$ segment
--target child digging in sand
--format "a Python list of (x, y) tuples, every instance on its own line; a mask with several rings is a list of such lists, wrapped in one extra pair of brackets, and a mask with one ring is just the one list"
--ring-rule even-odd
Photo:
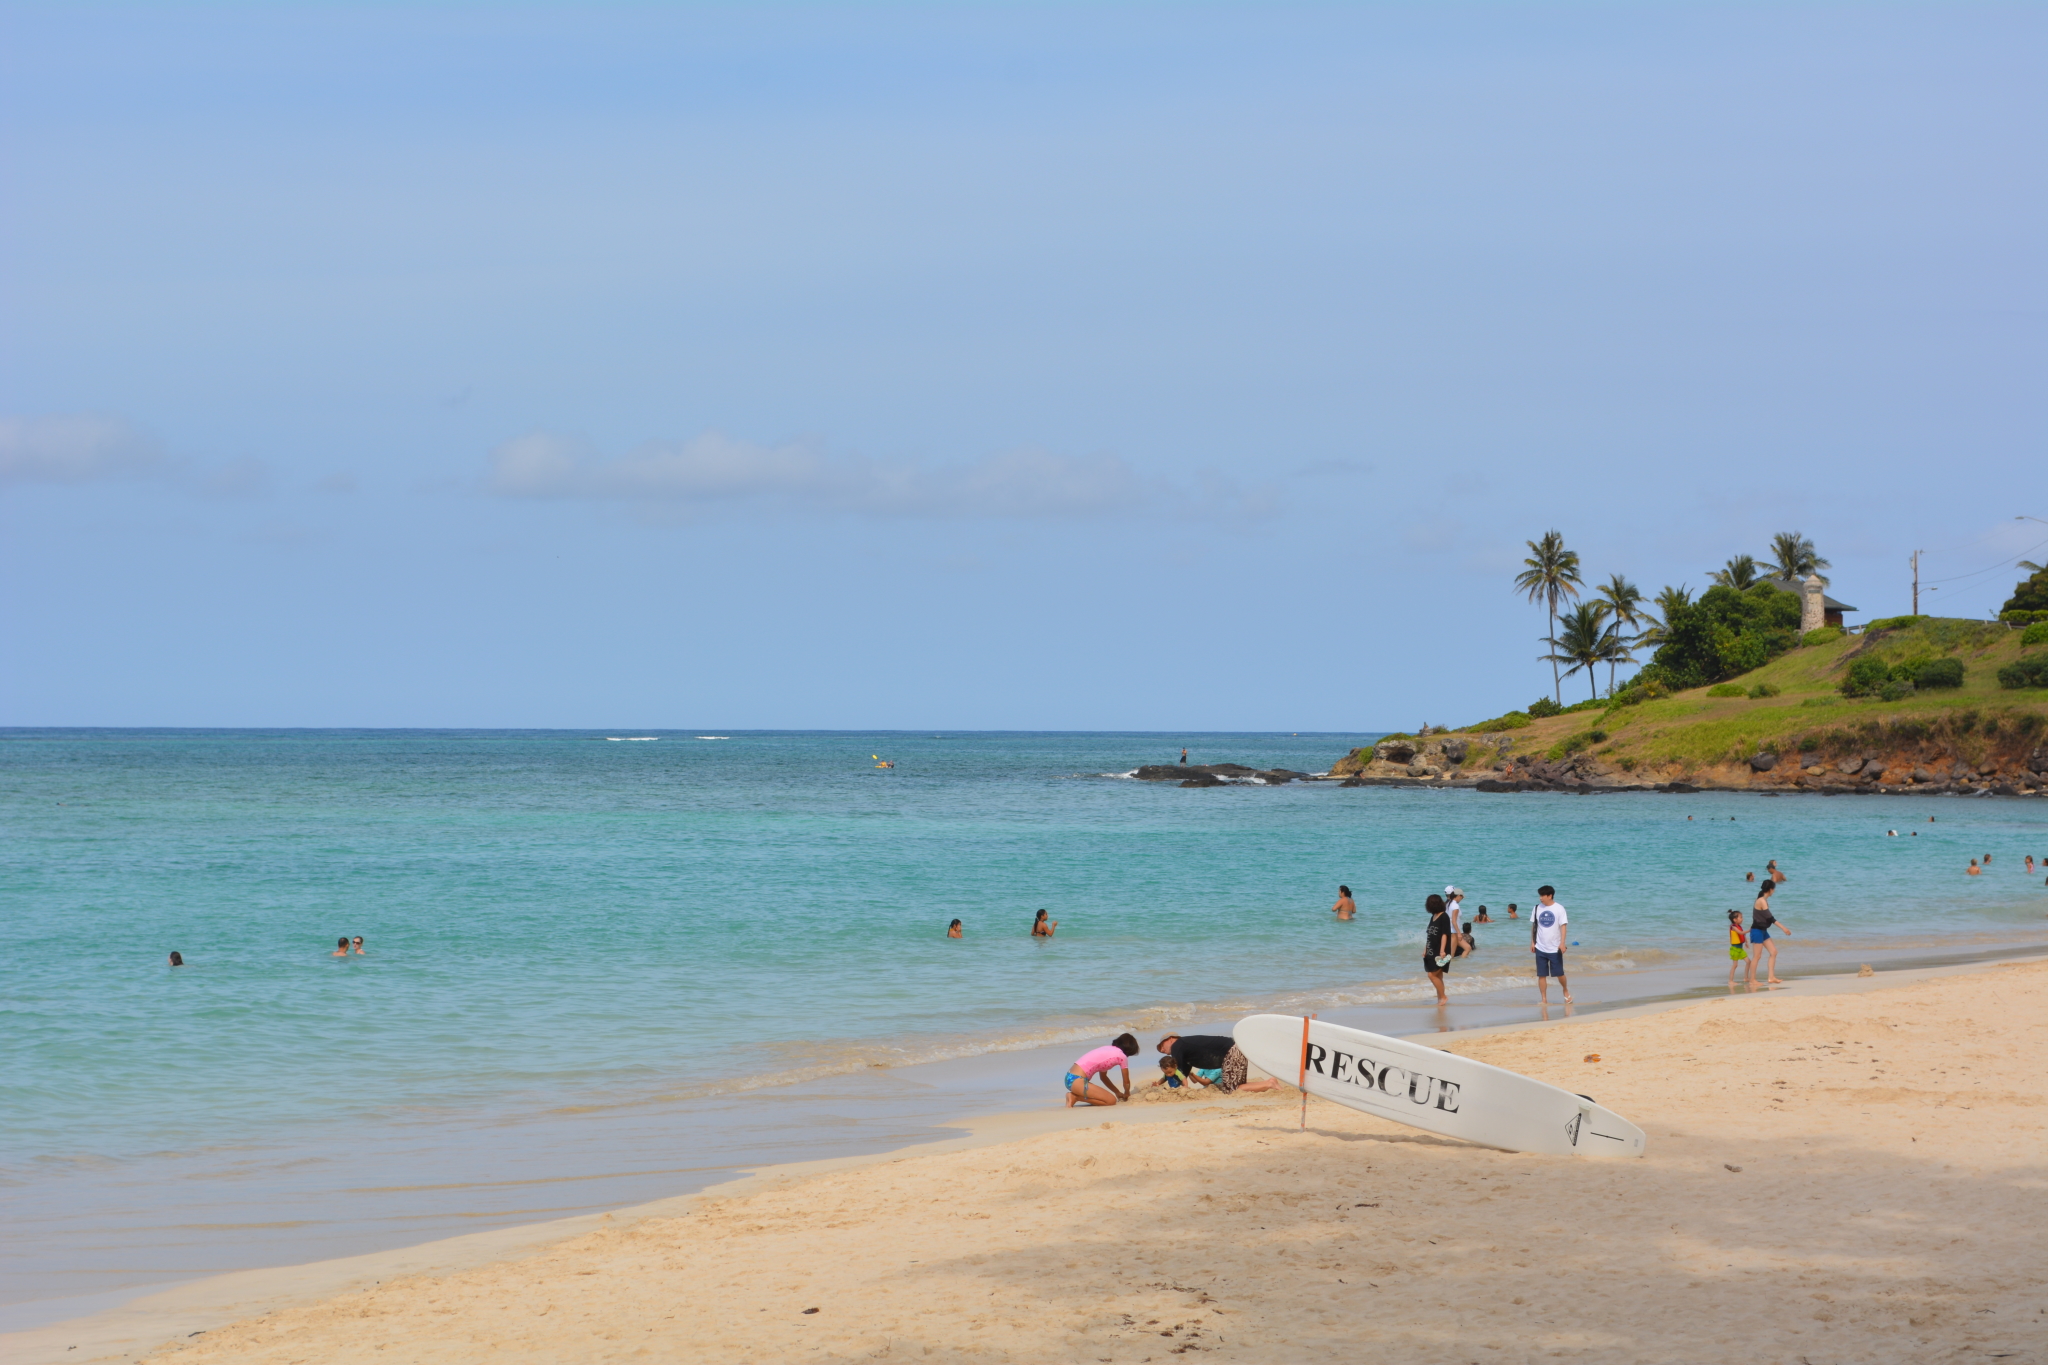
[[(1140, 1046), (1133, 1034), (1121, 1034), (1109, 1044), (1086, 1053), (1068, 1069), (1065, 1078), (1067, 1108), (1078, 1104), (1109, 1106), (1130, 1099), (1131, 1083), (1128, 1066), (1129, 1059), (1140, 1051)], [(1113, 1069), (1121, 1070), (1121, 1089), (1107, 1074)]]

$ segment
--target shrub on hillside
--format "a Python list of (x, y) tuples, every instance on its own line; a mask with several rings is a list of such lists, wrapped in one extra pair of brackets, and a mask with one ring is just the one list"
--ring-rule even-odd
[(1897, 701), (1913, 694), (1916, 686), (1909, 678), (1894, 677), (1885, 683), (1878, 696), (1885, 701)]
[(2023, 627), (2033, 624), (2048, 622), (2048, 610), (2008, 610), (1999, 612), (1998, 620), (2009, 625)]
[(1775, 685), (1767, 682), (1757, 684), (1748, 690), (1747, 695), (1752, 699), (1760, 699), (1779, 695), (1781, 689)]
[(1953, 658), (1939, 658), (1920, 663), (1910, 674), (1916, 688), (1923, 690), (1934, 688), (1956, 688), (1962, 686), (1965, 674), (1963, 665), (1960, 660)]
[(1843, 637), (1845, 633), (1843, 627), (1825, 626), (1805, 632), (1800, 641), (1803, 646), (1814, 646), (1831, 642)]
[(2031, 646), (2041, 644), (2048, 644), (2048, 620), (2042, 620), (2028, 626), (2021, 635), (2021, 646)]
[(1743, 696), (1747, 693), (1741, 685), (1734, 683), (1720, 683), (1708, 689), (1707, 695), (1711, 697), (1738, 697)]
[(1890, 667), (1882, 659), (1868, 656), (1854, 660), (1839, 688), (1844, 695), (1855, 697), (1873, 695), (1881, 692), (1891, 676)]
[(2048, 655), (2037, 655), (2024, 658), (1998, 670), (1997, 678), (2001, 688), (2014, 689), (2048, 688)]
[(1527, 714), (1533, 718), (1544, 718), (1561, 714), (1565, 709), (1556, 701), (1548, 697), (1540, 697), (1526, 708)]
[(1697, 602), (1668, 610), (1663, 641), (1644, 673), (1677, 691), (1706, 685), (1755, 669), (1796, 644), (1801, 611), (1800, 597), (1762, 583), (1742, 592), (1718, 584), (1708, 589)]
[(1467, 727), (1467, 732), (1479, 734), (1494, 733), (1527, 727), (1531, 723), (1531, 719), (1526, 713), (1519, 711), (1512, 711), (1502, 716)]

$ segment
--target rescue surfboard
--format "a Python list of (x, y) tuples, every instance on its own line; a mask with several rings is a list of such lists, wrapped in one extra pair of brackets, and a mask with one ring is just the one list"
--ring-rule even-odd
[[(1306, 1038), (1305, 1088), (1309, 1094), (1412, 1127), (1504, 1150), (1562, 1156), (1639, 1157), (1645, 1153), (1645, 1133), (1626, 1119), (1586, 1097), (1510, 1071), (1427, 1046), (1319, 1020), (1309, 1020)], [(1304, 1020), (1299, 1016), (1260, 1014), (1241, 1019), (1232, 1030), (1235, 1041), (1251, 1063), (1289, 1083), (1303, 1074)]]

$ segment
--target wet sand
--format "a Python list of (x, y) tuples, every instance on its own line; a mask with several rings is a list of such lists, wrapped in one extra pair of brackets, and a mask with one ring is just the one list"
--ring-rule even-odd
[[(1012, 1116), (956, 1141), (890, 1157), (816, 1163), (610, 1218), (529, 1255), (521, 1245), (418, 1248), (411, 1255), (362, 1262), (257, 1273), (240, 1300), (256, 1317), (166, 1342), (170, 1318), (140, 1316), (67, 1352), (48, 1329), (9, 1342), (10, 1359), (260, 1362), (691, 1360), (1163, 1361), (1173, 1355), (1279, 1362), (1387, 1355), (1426, 1361), (1962, 1360), (2048, 1357), (2048, 1261), (2038, 1235), (2048, 1204), (2048, 964), (2026, 963), (1801, 983), (1783, 992), (1600, 1015), (1559, 1025), (1444, 1037), (1453, 1050), (1592, 1094), (1649, 1131), (1643, 1161), (1556, 1160), (1501, 1153), (1438, 1139), (1318, 1101), (1300, 1132), (1298, 1096), (1214, 1098)], [(366, 1288), (307, 1303), (343, 1275)]]

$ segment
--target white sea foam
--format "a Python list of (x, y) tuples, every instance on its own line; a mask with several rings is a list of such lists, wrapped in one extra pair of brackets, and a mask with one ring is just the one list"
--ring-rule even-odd
[(701, 735), (694, 737), (699, 740), (726, 740), (732, 738), (728, 736), (710, 735)]
[(655, 736), (641, 736), (609, 737), (605, 738), (611, 742), (653, 742), (660, 738)]

